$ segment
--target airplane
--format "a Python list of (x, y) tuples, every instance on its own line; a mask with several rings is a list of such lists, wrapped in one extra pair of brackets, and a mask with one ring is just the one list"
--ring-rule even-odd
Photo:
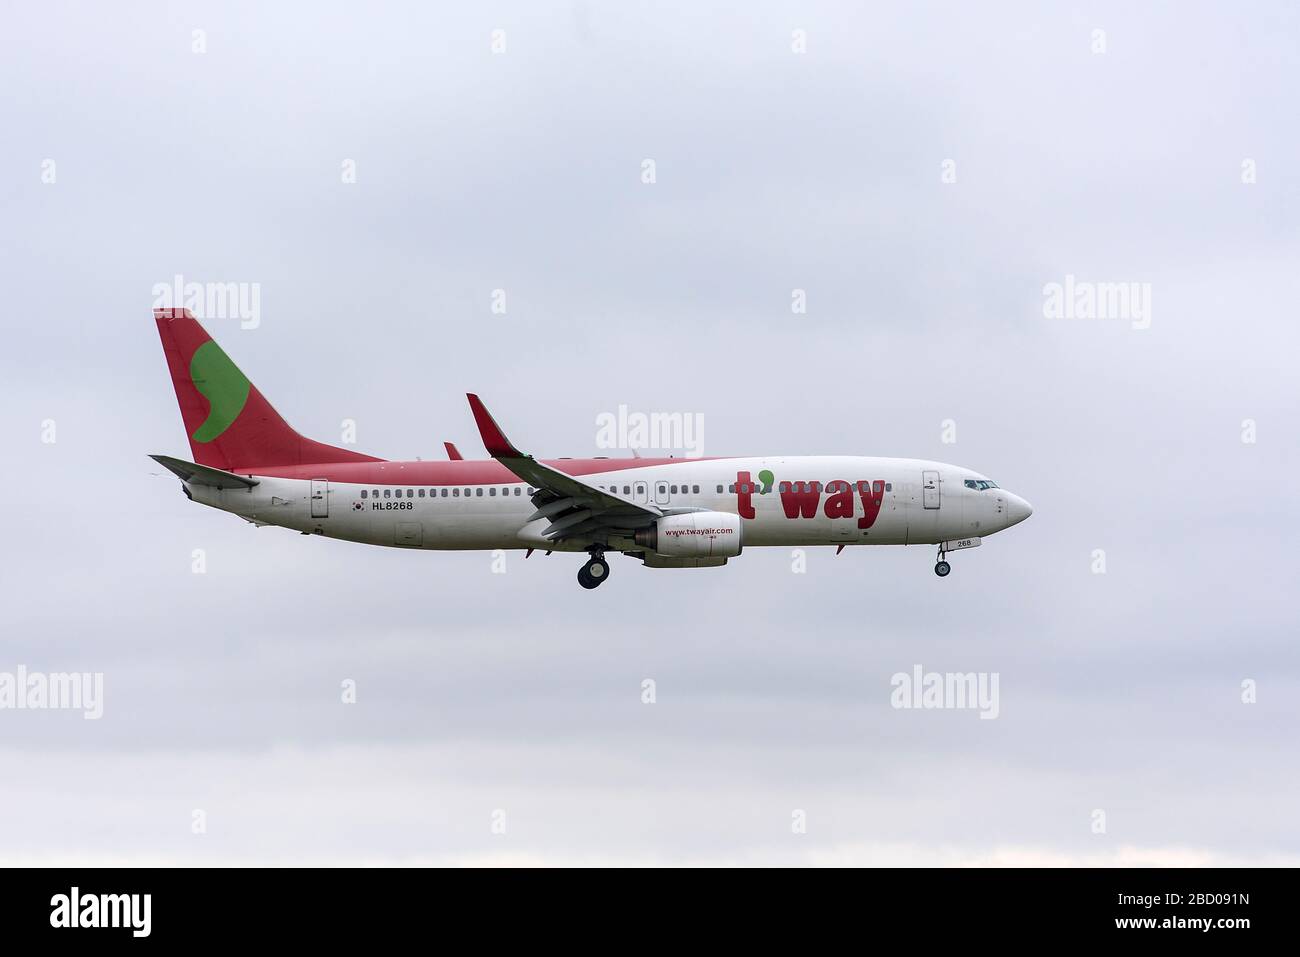
[(918, 459), (848, 456), (538, 459), (513, 445), (476, 393), (466, 395), (489, 460), (463, 459), (454, 444), (446, 443), (449, 461), (391, 461), (307, 439), (290, 427), (187, 309), (155, 309), (155, 319), (194, 461), (163, 455), (150, 456), (180, 479), (189, 500), (232, 513), (259, 527), (269, 525), (358, 543), (424, 550), (518, 549), (587, 554), (577, 581), (592, 590), (609, 577), (608, 552), (626, 554), (653, 568), (718, 568), (752, 547), (837, 546), (837, 555), (848, 545), (937, 545), (935, 575), (949, 575), (948, 553), (981, 545), (982, 539), (1024, 521), (1033, 512), (1029, 502), (978, 473), (955, 465)]

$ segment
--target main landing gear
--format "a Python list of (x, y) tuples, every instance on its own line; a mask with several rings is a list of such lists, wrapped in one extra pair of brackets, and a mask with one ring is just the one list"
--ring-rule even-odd
[(945, 577), (951, 572), (951, 565), (945, 560), (946, 552), (940, 544), (938, 551), (936, 564), (934, 568), (935, 574), (940, 577)]
[(609, 566), (604, 557), (603, 551), (593, 550), (591, 559), (579, 569), (577, 576), (579, 584), (586, 589), (593, 589), (600, 585), (609, 575)]

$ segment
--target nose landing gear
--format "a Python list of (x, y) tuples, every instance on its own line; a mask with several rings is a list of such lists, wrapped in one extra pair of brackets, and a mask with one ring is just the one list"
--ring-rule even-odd
[(946, 552), (941, 544), (938, 550), (936, 563), (934, 567), (935, 574), (940, 577), (945, 577), (951, 572), (951, 566), (946, 560)]
[(593, 551), (591, 560), (579, 569), (577, 576), (579, 584), (586, 589), (593, 589), (600, 585), (609, 575), (609, 567), (604, 557), (603, 551)]

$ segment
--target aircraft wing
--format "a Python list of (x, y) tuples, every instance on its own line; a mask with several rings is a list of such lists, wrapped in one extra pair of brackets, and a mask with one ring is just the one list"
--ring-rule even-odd
[(567, 538), (602, 538), (612, 534), (629, 535), (631, 531), (648, 525), (665, 513), (654, 505), (635, 503), (604, 491), (579, 479), (539, 462), (532, 456), (521, 452), (509, 441), (477, 395), (466, 394), (487, 451), (514, 474), (539, 489), (532, 499), (537, 509), (525, 524), (545, 518), (550, 522), (540, 535), (554, 542)]

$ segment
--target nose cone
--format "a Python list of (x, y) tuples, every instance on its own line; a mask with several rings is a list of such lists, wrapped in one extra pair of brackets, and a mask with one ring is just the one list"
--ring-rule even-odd
[(1008, 516), (1007, 527), (1013, 526), (1027, 519), (1033, 512), (1032, 506), (1024, 499), (1012, 493), (1007, 493), (1007, 508)]

